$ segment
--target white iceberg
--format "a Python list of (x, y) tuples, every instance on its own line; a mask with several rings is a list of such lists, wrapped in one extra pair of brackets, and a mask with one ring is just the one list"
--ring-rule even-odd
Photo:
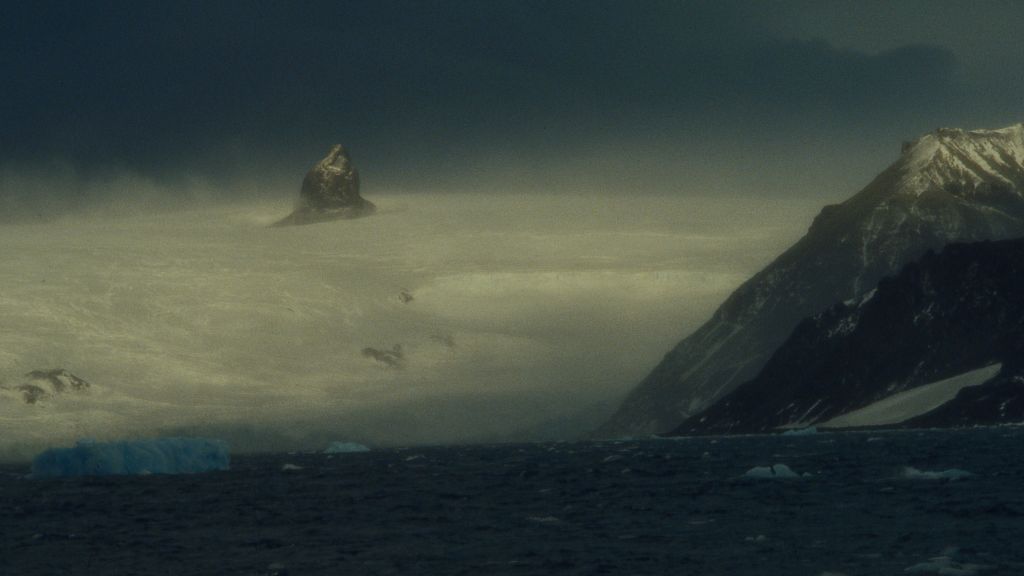
[(761, 466), (755, 467), (747, 471), (744, 476), (749, 478), (766, 479), (779, 479), (800, 478), (800, 476), (785, 464), (776, 464), (771, 466)]
[(112, 475), (170, 474), (194, 473), (228, 469), (230, 462), (228, 445), (221, 440), (200, 438), (159, 438), (152, 439), (102, 443), (86, 440), (79, 441), (74, 448), (55, 448), (49, 449), (36, 456), (32, 464), (32, 477), (89, 476)]
[(324, 451), (325, 454), (355, 453), (366, 452), (370, 451), (370, 448), (362, 444), (353, 442), (344, 442), (336, 441), (331, 443)]

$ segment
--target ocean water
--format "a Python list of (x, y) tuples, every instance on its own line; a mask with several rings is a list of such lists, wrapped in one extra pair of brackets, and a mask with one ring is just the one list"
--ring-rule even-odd
[[(834, 433), (807, 435), (385, 449), (349, 454), (278, 454), (235, 457), (230, 471), (195, 475), (30, 479), (24, 466), (0, 468), (0, 574), (291, 574), (694, 574), (749, 575), (1024, 574), (1024, 427), (973, 430)], [(784, 463), (801, 477), (794, 479), (759, 479), (746, 476), (748, 469)], [(953, 468), (972, 474), (953, 481), (936, 474)]]

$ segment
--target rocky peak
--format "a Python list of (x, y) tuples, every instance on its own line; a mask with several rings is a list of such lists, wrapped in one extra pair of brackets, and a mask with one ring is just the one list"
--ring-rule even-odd
[(352, 172), (356, 171), (350, 168), (350, 158), (346, 149), (340, 144), (335, 144), (330, 150), (327, 156), (321, 162), (321, 168), (326, 170), (335, 171), (339, 173)]
[(335, 144), (329, 151), (306, 175), (303, 181), (298, 201), (294, 212), (274, 225), (279, 226), (308, 224), (333, 220), (354, 218), (371, 214), (375, 211), (375, 205), (361, 197), (359, 173), (352, 164), (349, 154), (341, 144)]
[(993, 130), (967, 130), (952, 128), (941, 128), (905, 145), (900, 161), (901, 177), (898, 188), (900, 192), (917, 196), (930, 192), (943, 191), (959, 196), (968, 196), (979, 193), (1003, 190), (1014, 191), (1019, 197), (1024, 186), (1024, 124), (1016, 124), (1005, 128)]

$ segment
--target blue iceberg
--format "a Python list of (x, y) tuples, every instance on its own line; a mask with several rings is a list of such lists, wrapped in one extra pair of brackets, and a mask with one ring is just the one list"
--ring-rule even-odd
[(228, 469), (230, 462), (228, 444), (221, 440), (198, 438), (160, 438), (152, 439), (102, 443), (87, 440), (79, 441), (74, 448), (57, 448), (49, 449), (36, 456), (32, 464), (32, 476), (38, 478), (47, 477), (194, 473)]
[(362, 444), (351, 442), (334, 441), (328, 446), (324, 452), (326, 454), (357, 453), (370, 451), (370, 448)]

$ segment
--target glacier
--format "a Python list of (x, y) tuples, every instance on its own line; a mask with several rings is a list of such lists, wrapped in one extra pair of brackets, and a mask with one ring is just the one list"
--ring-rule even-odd
[(203, 438), (159, 438), (104, 443), (81, 439), (73, 448), (51, 448), (39, 454), (32, 462), (32, 478), (81, 476), (164, 474), (185, 474), (229, 469), (230, 459), (228, 444), (220, 440)]
[[(0, 459), (26, 461), (50, 446), (72, 446), (78, 438), (116, 439), (161, 436), (205, 436), (229, 440), (232, 451), (323, 451), (332, 440), (353, 440), (373, 446), (581, 436), (598, 423), (598, 407), (616, 402), (660, 355), (659, 346), (702, 321), (729, 292), (801, 234), (816, 208), (802, 199), (775, 200), (721, 197), (694, 212), (691, 200), (666, 195), (622, 206), (618, 196), (422, 193), (397, 191), (377, 200), (379, 216), (323, 225), (266, 228), (292, 206), (291, 200), (242, 200), (166, 213), (141, 210), (116, 218), (84, 213), (52, 223), (0, 227), (0, 243), (7, 258), (1, 267), (0, 385), (21, 385), (28, 370), (63, 367), (93, 383), (87, 394), (63, 394), (29, 406), (18, 391), (0, 391)], [(391, 371), (360, 354), (364, 347), (390, 348), (401, 342), (407, 369)], [(627, 340), (613, 336), (625, 321), (642, 328)], [(49, 262), (58, 273), (41, 280), (39, 262)], [(406, 305), (398, 298), (404, 288), (416, 297)]]

